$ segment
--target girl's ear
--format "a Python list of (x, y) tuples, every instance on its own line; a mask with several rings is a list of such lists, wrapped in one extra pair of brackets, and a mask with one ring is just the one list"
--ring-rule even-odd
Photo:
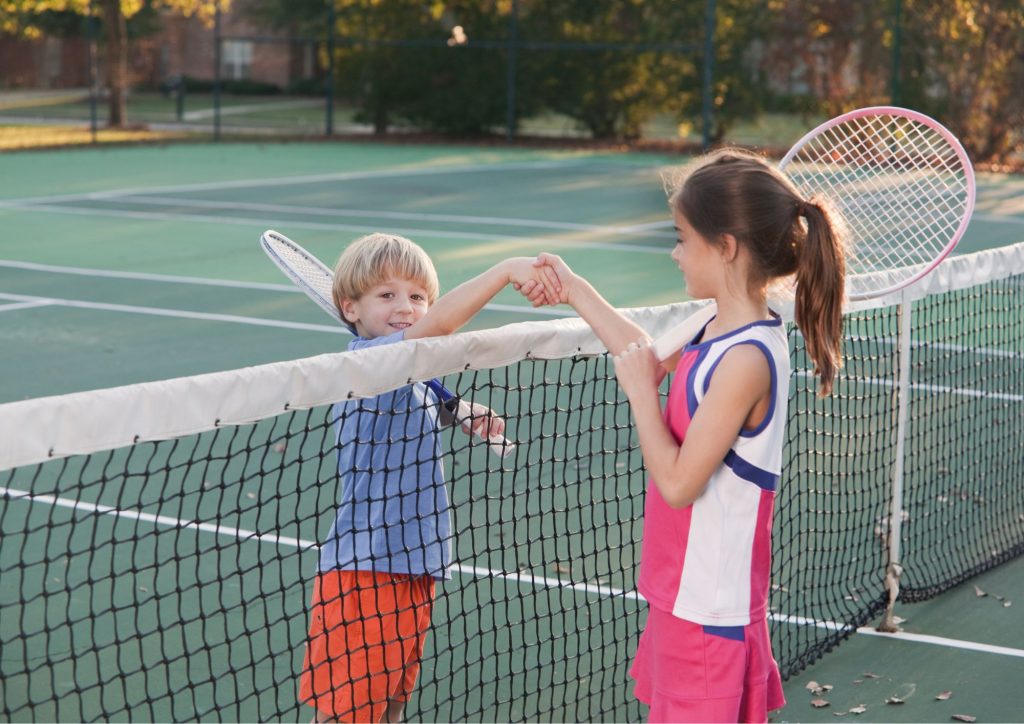
[(739, 250), (739, 243), (734, 235), (726, 233), (721, 235), (722, 246), (720, 246), (724, 260), (731, 263), (736, 260)]
[(353, 324), (359, 321), (358, 314), (356, 307), (356, 300), (346, 299), (341, 301), (341, 309), (342, 315), (346, 321)]

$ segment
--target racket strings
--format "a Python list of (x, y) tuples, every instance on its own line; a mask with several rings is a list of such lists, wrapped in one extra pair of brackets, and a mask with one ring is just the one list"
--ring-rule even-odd
[(901, 268), (907, 279), (944, 252), (955, 239), (970, 204), (970, 178), (959, 153), (941, 133), (916, 120), (885, 114), (851, 119), (825, 130), (802, 147), (786, 170), (801, 191), (809, 195), (822, 194), (831, 199), (840, 212), (851, 234), (849, 268), (852, 275)]

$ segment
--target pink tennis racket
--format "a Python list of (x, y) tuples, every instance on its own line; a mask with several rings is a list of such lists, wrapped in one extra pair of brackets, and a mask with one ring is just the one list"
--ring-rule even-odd
[[(967, 227), (974, 207), (976, 191), (973, 167), (960, 143), (947, 128), (924, 114), (902, 108), (882, 106), (851, 111), (821, 124), (798, 141), (780, 162), (780, 166), (805, 197), (822, 194), (839, 210), (848, 228), (847, 292), (850, 302), (888, 295), (913, 284), (933, 270), (956, 247)], [(665, 360), (689, 342), (715, 314), (715, 306), (711, 303), (654, 341), (653, 347), (660, 360)]]

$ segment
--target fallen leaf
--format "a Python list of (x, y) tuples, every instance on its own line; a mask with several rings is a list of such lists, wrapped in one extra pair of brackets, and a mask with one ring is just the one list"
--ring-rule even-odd
[(940, 693), (935, 697), (936, 700), (945, 701), (949, 699), (952, 695), (952, 692), (947, 690)]
[(838, 711), (834, 711), (836, 712), (833, 712), (833, 716), (838, 717), (842, 717), (844, 716), (848, 713), (844, 711), (842, 712)]
[(880, 678), (880, 676), (876, 674), (869, 672), (865, 672), (861, 675), (867, 679), (876, 679)]
[(951, 718), (958, 721), (966, 722), (970, 723), (976, 721), (976, 717), (974, 716), (963, 714), (954, 714)]
[(974, 587), (975, 593), (977, 597), (983, 597), (987, 596), (987, 593), (981, 589), (976, 585)]
[(892, 705), (900, 705), (905, 703), (905, 699), (901, 698), (897, 696), (893, 695), (885, 700), (885, 704)]
[(904, 624), (907, 620), (907, 619), (900, 616), (893, 616), (892, 620), (894, 624), (899, 625)]
[(805, 689), (812, 691), (819, 688), (818, 682), (812, 680), (805, 685)]
[(816, 708), (822, 708), (830, 706), (830, 702), (827, 701), (820, 698), (816, 698), (811, 700), (811, 705)]
[(863, 705), (858, 705), (858, 706), (851, 708), (849, 712), (858, 715), (863, 713), (868, 709)]
[(549, 567), (553, 570), (559, 573), (571, 573), (571, 567), (558, 563), (554, 563)]

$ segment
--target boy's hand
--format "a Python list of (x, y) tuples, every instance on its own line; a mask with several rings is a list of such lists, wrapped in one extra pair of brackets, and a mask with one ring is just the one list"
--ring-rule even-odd
[(462, 428), (466, 434), (475, 434), (487, 440), (504, 435), (505, 421), (484, 405), (477, 403), (470, 403), (471, 413), (468, 420), (463, 421)]
[(526, 257), (521, 257), (507, 260), (509, 283), (536, 307), (546, 304), (554, 305), (559, 303), (562, 295), (561, 284), (557, 274), (553, 269), (537, 263), (537, 259)]

